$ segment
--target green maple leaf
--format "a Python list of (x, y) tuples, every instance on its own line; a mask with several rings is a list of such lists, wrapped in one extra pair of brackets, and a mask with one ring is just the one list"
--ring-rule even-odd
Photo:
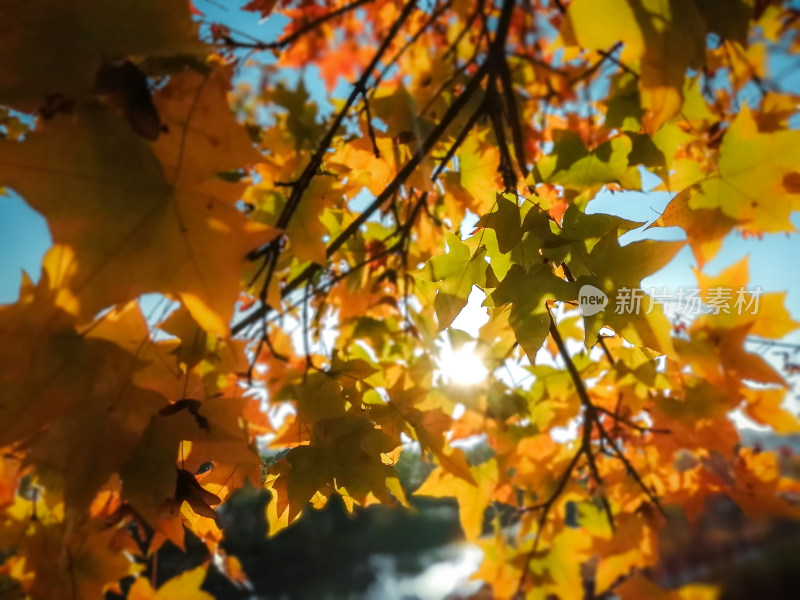
[(611, 183), (617, 183), (627, 189), (641, 189), (641, 179), (637, 169), (630, 166), (628, 157), (634, 147), (628, 136), (619, 136), (607, 141), (591, 151), (586, 148), (578, 134), (567, 130), (554, 131), (555, 144), (551, 155), (539, 162), (539, 170), (546, 181), (560, 184), (566, 187), (580, 191)]
[(514, 330), (518, 341), (532, 361), (540, 348), (549, 331), (550, 319), (545, 304), (546, 300), (573, 300), (577, 295), (577, 290), (574, 285), (556, 276), (548, 265), (536, 264), (527, 270), (515, 264), (491, 296), (491, 300), (496, 307), (509, 302), (512, 306), (509, 322)]
[(630, 294), (639, 294), (641, 280), (663, 268), (685, 244), (684, 242), (662, 242), (650, 240), (635, 242), (623, 247), (614, 233), (609, 233), (596, 244), (587, 258), (587, 267), (591, 277), (579, 277), (577, 284), (591, 284), (599, 288), (608, 296), (609, 302), (604, 311), (585, 317), (586, 343), (587, 347), (595, 345), (600, 328), (608, 326), (632, 343), (663, 351), (671, 349), (670, 334), (671, 328), (660, 306), (651, 306), (650, 298), (642, 293), (641, 305), (628, 311), (628, 305), (623, 305), (620, 290), (633, 290)]
[(469, 247), (465, 244), (454, 234), (448, 234), (447, 241), (449, 248), (449, 253), (431, 258), (428, 264), (429, 273), (432, 281), (442, 281), (435, 299), (434, 304), (440, 330), (447, 328), (467, 304), (469, 295), (474, 285), (485, 286), (487, 263), (484, 258), (486, 251), (482, 246), (474, 254), (470, 253)]
[(521, 227), (521, 212), (518, 205), (504, 195), (498, 194), (492, 211), (482, 217), (476, 226), (489, 228), (495, 230), (500, 252), (504, 254), (510, 252), (522, 239), (523, 231)]

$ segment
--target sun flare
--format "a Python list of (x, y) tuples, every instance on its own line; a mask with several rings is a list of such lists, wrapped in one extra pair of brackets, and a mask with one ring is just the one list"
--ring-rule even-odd
[(475, 350), (475, 343), (467, 343), (456, 349), (449, 345), (445, 346), (439, 354), (439, 370), (444, 380), (449, 383), (459, 385), (473, 385), (485, 380), (489, 373), (486, 366)]

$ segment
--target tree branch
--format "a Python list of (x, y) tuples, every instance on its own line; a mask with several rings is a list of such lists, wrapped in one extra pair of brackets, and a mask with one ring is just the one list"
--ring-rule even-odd
[[(429, 153), (480, 86), (490, 67), (492, 60), (487, 60), (480, 66), (463, 91), (450, 106), (442, 119), (396, 176), (365, 210), (330, 244), (326, 251), (326, 257), (330, 258), (361, 226), (375, 212), (398, 190)], [(321, 165), (322, 159), (346, 114), (359, 95), (363, 92), (370, 74), (397, 33), (414, 8), (417, 0), (410, 0), (394, 25), (363, 75), (355, 85), (353, 91), (307, 166), (293, 186), (291, 195), (275, 226), (285, 228), (294, 212), (305, 190)], [(504, 0), (495, 35), (490, 48), (490, 56), (503, 54), (515, 0)], [(285, 297), (311, 279), (323, 267), (313, 263), (308, 266), (281, 290), (281, 298)], [(262, 302), (262, 306), (232, 326), (232, 334), (236, 335), (266, 315), (273, 308)], [(269, 253), (270, 277), (264, 284), (264, 289), (268, 287), (278, 254), (272, 245), (267, 245), (263, 249), (252, 254), (251, 259)]]
[(374, 1), (375, 0), (355, 0), (355, 1), (320, 17), (306, 24), (282, 39), (269, 43), (260, 41), (250, 42), (237, 42), (227, 37), (221, 45), (236, 48), (248, 48), (258, 50), (278, 50), (283, 49), (295, 42), (307, 33), (317, 28), (328, 21), (343, 15), (359, 7)]
[[(420, 146), (403, 168), (372, 203), (331, 242), (326, 251), (326, 255), (329, 259), (350, 237), (355, 234), (364, 222), (375, 212), (394, 194), (418, 166), (441, 137), (472, 96), (479, 88), (481, 83), (487, 72), (488, 67), (485, 63), (472, 78), (462, 93), (449, 108), (442, 119)], [(323, 267), (312, 263), (285, 286), (281, 293), (284, 298), (290, 293), (312, 278)], [(268, 305), (263, 305), (232, 327), (232, 334), (236, 335), (250, 325), (266, 315), (271, 309)]]

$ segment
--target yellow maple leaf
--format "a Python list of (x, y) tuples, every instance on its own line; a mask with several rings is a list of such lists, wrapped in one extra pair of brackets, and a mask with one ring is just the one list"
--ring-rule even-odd
[(141, 577), (136, 579), (128, 594), (129, 600), (183, 600), (187, 599), (198, 600), (213, 600), (214, 596), (200, 589), (207, 575), (207, 565), (202, 565), (193, 569), (184, 572), (170, 579), (155, 591), (147, 579)]
[(616, 42), (623, 41), (622, 60), (640, 68), (639, 84), (642, 107), (647, 110), (643, 123), (648, 132), (654, 133), (669, 119), (679, 113), (683, 102), (683, 85), (687, 67), (702, 62), (705, 32), (700, 24), (702, 20), (693, 2), (686, 0), (663, 2), (659, 0), (576, 0), (569, 5), (567, 23), (561, 33), (567, 43), (577, 42), (585, 48), (608, 52)]
[(790, 220), (790, 214), (800, 208), (800, 197), (793, 182), (797, 175), (800, 162), (800, 131), (759, 132), (757, 124), (749, 108), (744, 106), (725, 134), (720, 149), (716, 172), (696, 182), (700, 192), (692, 195), (689, 200), (689, 207), (694, 210), (701, 209), (718, 209), (725, 215), (750, 231), (758, 233), (792, 232), (796, 229)]
[(80, 303), (80, 315), (88, 319), (107, 306), (132, 299), (143, 292), (158, 291), (179, 295), (200, 324), (207, 330), (225, 336), (239, 290), (240, 276), (248, 251), (274, 236), (276, 231), (247, 221), (234, 206), (243, 188), (216, 178), (216, 173), (260, 160), (230, 112), (225, 97), (231, 70), (221, 67), (207, 76), (188, 72), (175, 76), (154, 100), (169, 130), (153, 146), (136, 134), (125, 120), (107, 109), (87, 105), (74, 116), (57, 116), (23, 142), (0, 141), (0, 183), (18, 191), (32, 207), (46, 215), (54, 241), (74, 250), (74, 263), (68, 286)]
[(477, 485), (471, 484), (464, 479), (440, 467), (431, 472), (423, 484), (415, 491), (415, 495), (437, 497), (456, 497), (459, 504), (459, 519), (466, 538), (471, 541), (480, 537), (483, 529), (484, 512), (491, 502), (493, 494), (498, 484), (498, 466), (496, 461), (492, 459), (470, 469), (471, 475)]

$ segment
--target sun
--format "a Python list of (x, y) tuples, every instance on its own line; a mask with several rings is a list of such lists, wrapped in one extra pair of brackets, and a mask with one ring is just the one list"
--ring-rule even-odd
[(475, 350), (476, 346), (475, 342), (468, 342), (455, 349), (449, 344), (445, 345), (439, 354), (439, 371), (445, 382), (458, 385), (473, 385), (484, 381), (487, 377), (489, 372), (486, 366)]

